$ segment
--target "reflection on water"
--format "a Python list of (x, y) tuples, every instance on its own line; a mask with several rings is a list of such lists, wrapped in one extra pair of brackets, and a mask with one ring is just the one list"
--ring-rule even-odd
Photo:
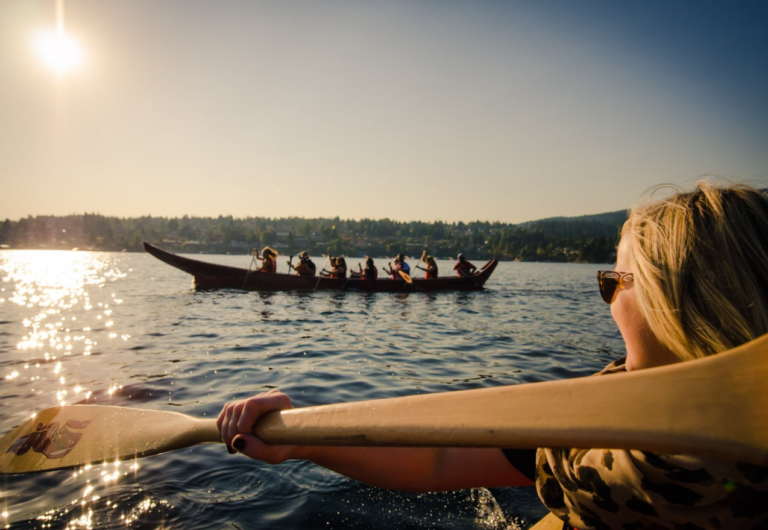
[[(107, 288), (108, 283), (117, 281), (126, 276), (119, 269), (112, 267), (104, 255), (80, 252), (40, 251), (5, 252), (0, 267), (3, 284), (12, 286), (10, 293), (3, 287), (7, 297), (3, 302), (17, 305), (15, 312), (25, 330), (25, 334), (16, 345), (16, 359), (5, 359), (3, 364), (12, 366), (4, 377), (8, 381), (14, 381), (20, 394), (33, 394), (43, 398), (34, 401), (46, 403), (48, 399), (40, 394), (55, 393), (57, 403), (62, 405), (88, 400), (93, 393), (87, 384), (78, 382), (77, 376), (69, 377), (70, 373), (63, 365), (73, 355), (91, 356), (100, 341), (119, 339), (113, 309), (123, 301)], [(131, 336), (123, 332), (119, 338), (126, 342)], [(118, 386), (112, 386), (108, 392), (114, 392)]]
[[(16, 324), (23, 334), (15, 344), (2, 341), (2, 360), (0, 366), (5, 372), (3, 434), (28, 417), (34, 418), (40, 410), (53, 406), (93, 402), (94, 392), (110, 397), (122, 387), (119, 375), (102, 379), (93, 378), (99, 371), (90, 370), (94, 364), (103, 365), (104, 359), (97, 358), (106, 351), (100, 344), (111, 341), (128, 342), (130, 335), (119, 331), (119, 306), (124, 302), (110, 285), (127, 276), (113, 262), (112, 256), (98, 253), (49, 251), (15, 251), (2, 253), (0, 260), (0, 275), (2, 286), (0, 302), (5, 306), (3, 324)], [(123, 464), (116, 462), (99, 466), (86, 466), (71, 473), (67, 490), (79, 487), (83, 493), (69, 504), (44, 511), (36, 519), (41, 522), (67, 521), (66, 528), (92, 528), (94, 505), (102, 501), (110, 509), (117, 507), (108, 500), (101, 500), (100, 490), (125, 478), (132, 479), (138, 468), (138, 463)], [(5, 517), (12, 517), (16, 507), (5, 501)], [(4, 331), (3, 339), (10, 334)]]
[[(224, 402), (276, 387), (289, 392), (296, 407), (458, 389), (478, 388), (590, 374), (619, 354), (622, 341), (596, 291), (592, 266), (501, 263), (484, 293), (360, 293), (338, 292), (252, 293), (237, 291), (194, 292), (188, 276), (142, 254), (30, 251), (0, 251), (0, 434), (39, 411), (61, 403), (93, 403), (176, 411), (200, 417), (215, 417)], [(0, 512), (13, 528), (278, 528), (523, 528), (544, 513), (532, 490), (474, 490), (436, 494), (414, 494), (379, 490), (361, 485), (305, 462), (292, 462), (272, 467), (227, 454), (221, 445), (185, 449), (136, 461), (89, 466), (79, 469), (4, 478), (0, 483)], [(246, 267), (241, 256), (216, 256), (224, 264)]]

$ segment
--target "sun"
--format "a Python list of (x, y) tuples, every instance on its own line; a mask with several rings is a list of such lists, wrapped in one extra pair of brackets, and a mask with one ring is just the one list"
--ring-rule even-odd
[(34, 49), (43, 62), (58, 73), (62, 74), (76, 69), (81, 65), (83, 58), (82, 50), (79, 44), (73, 39), (61, 30), (56, 31), (50, 30), (37, 32), (34, 39)]

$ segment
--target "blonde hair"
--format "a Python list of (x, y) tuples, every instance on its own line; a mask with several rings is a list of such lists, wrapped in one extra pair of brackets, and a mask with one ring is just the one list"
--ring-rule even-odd
[(627, 259), (634, 275), (634, 286), (640, 309), (657, 338), (683, 360), (699, 358), (738, 346), (768, 332), (768, 200), (764, 193), (745, 185), (718, 186), (702, 180), (691, 193), (680, 190), (668, 198), (633, 208), (622, 231), (622, 239), (628, 243)]
[(266, 246), (262, 251), (262, 255), (264, 259), (280, 256), (279, 255), (275, 250), (268, 246)]

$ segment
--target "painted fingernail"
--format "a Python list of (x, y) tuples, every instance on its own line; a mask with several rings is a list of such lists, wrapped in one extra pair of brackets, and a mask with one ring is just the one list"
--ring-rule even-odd
[(237, 438), (233, 443), (234, 448), (238, 450), (238, 451), (242, 451), (245, 449), (246, 445), (246, 441), (242, 438)]

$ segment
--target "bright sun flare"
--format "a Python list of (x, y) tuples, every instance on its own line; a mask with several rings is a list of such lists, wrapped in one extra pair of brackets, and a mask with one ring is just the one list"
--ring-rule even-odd
[(82, 51), (78, 43), (62, 31), (49, 31), (40, 31), (35, 37), (34, 42), (35, 50), (40, 58), (50, 67), (59, 73), (64, 73), (78, 67), (82, 62)]

